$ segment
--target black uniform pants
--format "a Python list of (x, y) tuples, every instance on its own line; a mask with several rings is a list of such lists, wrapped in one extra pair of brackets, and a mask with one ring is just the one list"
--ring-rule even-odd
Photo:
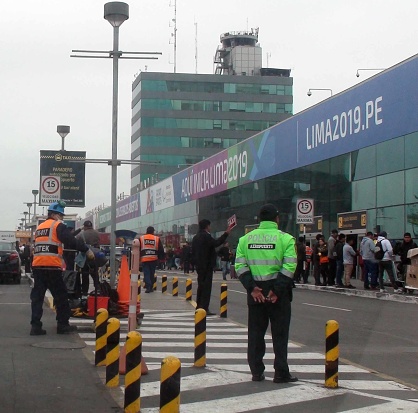
[(212, 286), (213, 276), (213, 270), (207, 269), (197, 269), (197, 279), (198, 283), (197, 294), (196, 299), (197, 309), (201, 308), (207, 311), (209, 310), (209, 306), (210, 302)]
[(269, 323), (271, 324), (271, 331), (275, 358), (274, 362), (275, 376), (281, 377), (285, 377), (289, 376), (289, 369), (287, 359), (289, 331), (291, 314), (291, 305), (288, 293), (284, 292), (275, 304), (269, 303), (250, 305), (248, 307), (248, 343), (247, 358), (252, 375), (259, 375), (263, 373), (265, 369), (263, 359), (266, 349), (265, 336)]
[(68, 301), (68, 296), (65, 284), (63, 280), (61, 269), (54, 270), (46, 269), (38, 269), (35, 267), (33, 268), (34, 286), (30, 294), (31, 302), (31, 308), (32, 312), (31, 321), (31, 325), (41, 327), (42, 325), (41, 319), (43, 314), (43, 306), (46, 290), (49, 289), (54, 299), (56, 310), (56, 317), (58, 324), (64, 325), (68, 325), (70, 314), (70, 309)]

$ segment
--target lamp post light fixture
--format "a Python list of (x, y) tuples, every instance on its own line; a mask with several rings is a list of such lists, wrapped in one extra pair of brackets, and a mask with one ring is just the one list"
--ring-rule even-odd
[(70, 132), (70, 126), (62, 125), (57, 125), (57, 133), (61, 136), (62, 140), (62, 144), (61, 151), (65, 151), (64, 146), (64, 142), (65, 138)]
[(34, 210), (33, 215), (36, 216), (36, 210), (37, 200), (37, 196), (39, 192), (40, 191), (35, 189), (31, 191), (34, 196), (34, 200), (33, 204), (34, 206)]
[(28, 214), (28, 221), (30, 224), (31, 219), (31, 215), (30, 210), (31, 212), (32, 203), (25, 203), (27, 206), (29, 211)]
[(24, 216), (25, 229), (27, 229), (27, 218), (28, 212), (26, 211), (23, 212)]
[(367, 68), (365, 69), (358, 69), (357, 68), (356, 77), (360, 77), (360, 73), (358, 72), (363, 71), (381, 71), (386, 70), (382, 68), (372, 69), (373, 68), (367, 69)]
[(307, 93), (308, 96), (311, 96), (312, 95), (312, 91), (314, 90), (319, 91), (329, 91), (331, 96), (333, 95), (333, 93), (332, 89), (326, 88), (310, 88)]
[[(70, 55), (70, 57), (87, 58), (112, 58), (113, 62), (113, 87), (112, 110), (112, 148), (111, 159), (106, 160), (102, 159), (94, 159), (82, 161), (92, 163), (106, 163), (111, 166), (111, 203), (110, 248), (110, 282), (111, 288), (115, 288), (116, 278), (116, 262), (115, 258), (116, 240), (116, 212), (117, 190), (117, 167), (124, 163), (131, 164), (139, 163), (141, 161), (125, 161), (117, 159), (117, 137), (118, 115), (118, 63), (119, 59), (158, 59), (158, 57), (146, 57), (132, 56), (143, 54), (147, 55), (162, 54), (161, 52), (123, 52), (119, 50), (119, 28), (129, 17), (129, 5), (123, 2), (109, 2), (104, 5), (104, 17), (113, 27), (113, 51), (73, 50), (71, 52), (90, 53), (94, 55)], [(131, 56), (121, 56), (126, 53)]]

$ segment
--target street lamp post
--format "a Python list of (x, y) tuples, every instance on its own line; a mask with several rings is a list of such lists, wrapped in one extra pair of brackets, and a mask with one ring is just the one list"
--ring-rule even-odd
[(37, 199), (36, 199), (39, 192), (38, 190), (32, 190), (32, 194), (34, 195), (34, 200), (33, 204), (34, 206), (34, 210), (33, 215), (36, 216), (36, 211)]
[(364, 69), (357, 69), (356, 76), (356, 77), (360, 77), (360, 73), (358, 72), (363, 71), (382, 71), (386, 69), (380, 68), (374, 69), (370, 68), (366, 68)]
[[(112, 111), (112, 145), (111, 168), (111, 223), (110, 246), (111, 252), (115, 252), (116, 246), (115, 232), (116, 230), (116, 209), (117, 187), (117, 137), (118, 115), (118, 60), (120, 56), (119, 47), (119, 28), (123, 22), (129, 18), (129, 8), (128, 4), (120, 2), (112, 2), (104, 4), (104, 17), (113, 27), (113, 50), (112, 54), (113, 62), (113, 88)], [(114, 285), (116, 277), (115, 253), (110, 253), (110, 260), (111, 285)]]
[(24, 216), (25, 230), (27, 229), (27, 217), (28, 213), (29, 212), (25, 211), (23, 212)]
[(319, 91), (329, 91), (331, 96), (333, 95), (333, 93), (332, 89), (326, 88), (310, 88), (307, 93), (308, 96), (311, 96), (312, 95), (312, 91), (314, 90)]
[(62, 125), (57, 125), (57, 133), (61, 136), (62, 140), (62, 144), (61, 151), (65, 151), (64, 144), (65, 137), (70, 133), (70, 126)]
[[(108, 57), (113, 59), (113, 88), (112, 111), (112, 155), (111, 159), (87, 159), (80, 162), (99, 163), (106, 163), (111, 166), (111, 223), (110, 246), (110, 282), (111, 288), (114, 288), (116, 281), (115, 251), (116, 247), (115, 239), (116, 223), (117, 175), (117, 167), (122, 164), (138, 164), (142, 161), (122, 160), (117, 160), (117, 135), (118, 113), (118, 63), (119, 59), (159, 59), (156, 57), (148, 56), (144, 57), (136, 56), (141, 54), (150, 55), (157, 54), (161, 55), (161, 52), (123, 52), (119, 50), (119, 28), (123, 22), (129, 18), (129, 5), (122, 2), (109, 2), (104, 5), (104, 18), (114, 27), (113, 44), (113, 50), (109, 52), (107, 51), (81, 50), (73, 50), (71, 51), (83, 53), (82, 55), (70, 55), (70, 57), (87, 58), (101, 58)], [(92, 55), (84, 55), (84, 53), (91, 53)], [(122, 54), (127, 54), (131, 56), (122, 56)], [(153, 164), (157, 162), (148, 162), (144, 162)], [(103, 56), (103, 54), (108, 54), (108, 56)]]

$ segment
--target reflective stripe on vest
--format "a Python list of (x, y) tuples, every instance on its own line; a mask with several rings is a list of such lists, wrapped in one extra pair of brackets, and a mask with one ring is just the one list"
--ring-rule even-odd
[(53, 220), (47, 220), (38, 226), (35, 233), (35, 237), (34, 256), (32, 266), (35, 267), (57, 267), (62, 268), (64, 263), (62, 257), (63, 249), (61, 241), (58, 238), (56, 228), (60, 222)]
[(159, 237), (151, 234), (145, 234), (140, 237), (140, 243), (141, 247), (140, 252), (141, 262), (154, 261), (158, 259), (157, 250), (158, 252), (158, 247)]

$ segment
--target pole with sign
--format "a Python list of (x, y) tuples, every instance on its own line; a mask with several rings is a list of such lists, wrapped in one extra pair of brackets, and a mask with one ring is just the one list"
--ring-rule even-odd
[(296, 202), (296, 223), (299, 224), (312, 224), (314, 220), (314, 200), (312, 199), (302, 198), (304, 199), (297, 199)]

